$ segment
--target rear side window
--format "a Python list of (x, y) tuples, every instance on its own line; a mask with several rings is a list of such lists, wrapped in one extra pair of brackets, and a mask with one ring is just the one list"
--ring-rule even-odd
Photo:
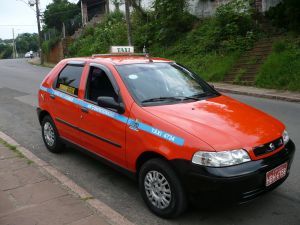
[(60, 73), (57, 80), (56, 87), (58, 89), (69, 94), (76, 95), (77, 97), (78, 93), (78, 90), (82, 74), (83, 70), (83, 66), (71, 65), (67, 65)]

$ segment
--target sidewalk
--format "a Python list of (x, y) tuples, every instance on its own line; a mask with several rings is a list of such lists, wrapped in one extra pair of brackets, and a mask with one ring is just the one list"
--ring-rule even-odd
[(41, 167), (26, 158), (12, 146), (4, 145), (0, 138), (0, 225), (56, 225), (109, 225), (104, 219), (90, 208), (89, 208), (84, 200), (77, 197), (64, 187), (50, 175)]
[(40, 58), (36, 57), (32, 59), (27, 59), (27, 62), (31, 64), (36, 66), (40, 66), (51, 68), (53, 68), (56, 64), (44, 62), (44, 63), (45, 64), (41, 65)]
[(284, 91), (272, 89), (266, 89), (247, 86), (236, 85), (224, 83), (210, 83), (219, 91), (225, 93), (229, 93), (247, 95), (258, 97), (287, 101), (294, 102), (300, 102), (300, 92), (296, 92)]

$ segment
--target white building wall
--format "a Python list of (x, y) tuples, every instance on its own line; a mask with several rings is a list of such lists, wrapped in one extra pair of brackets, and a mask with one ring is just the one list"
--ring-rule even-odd
[(283, 0), (262, 0), (262, 12), (265, 12), (269, 10), (270, 8), (275, 6), (281, 2)]
[(219, 5), (224, 4), (230, 1), (231, 0), (215, 0), (213, 1), (209, 0), (205, 1), (201, 0), (189, 0), (189, 12), (194, 15), (200, 18), (207, 17), (214, 15), (214, 14), (216, 10)]

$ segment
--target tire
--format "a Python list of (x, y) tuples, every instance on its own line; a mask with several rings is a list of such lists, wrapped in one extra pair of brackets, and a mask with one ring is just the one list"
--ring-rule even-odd
[(42, 134), (43, 140), (48, 150), (53, 153), (58, 153), (62, 152), (63, 148), (63, 145), (58, 134), (57, 128), (56, 127), (52, 119), (49, 115), (46, 115), (43, 119), (41, 124), (42, 128)]
[[(172, 168), (170, 166), (165, 160), (156, 158), (157, 159), (152, 159), (143, 164), (139, 172), (139, 188), (143, 199), (150, 210), (155, 214), (160, 217), (165, 218), (173, 218), (178, 216), (186, 210), (187, 206), (187, 199), (183, 188), (179, 179)], [(163, 191), (162, 185), (165, 189)], [(158, 180), (155, 178), (159, 178)]]

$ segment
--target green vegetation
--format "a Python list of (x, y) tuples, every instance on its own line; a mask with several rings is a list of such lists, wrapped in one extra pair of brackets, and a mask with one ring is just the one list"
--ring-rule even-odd
[(83, 35), (79, 38), (70, 46), (69, 51), (72, 56), (87, 56), (91, 55), (95, 53), (104, 53), (108, 52), (111, 45), (127, 45), (127, 35), (126, 24), (122, 13), (118, 11), (111, 14), (110, 14), (105, 18), (103, 22), (99, 24), (95, 27), (89, 27), (85, 29)]
[(21, 152), (17, 150), (17, 147), (8, 143), (2, 139), (0, 137), (0, 144), (3, 145), (11, 150), (16, 153), (18, 157), (22, 158), (26, 158), (25, 157)]
[(33, 163), (33, 161), (28, 159), (18, 150), (16, 146), (12, 145), (0, 138), (0, 145), (2, 145), (8, 148), (14, 152), (17, 156), (17, 157), (22, 158), (26, 158), (27, 160), (27, 164), (29, 165)]
[(260, 87), (269, 88), (281, 89), (286, 90), (296, 91), (300, 91), (300, 39), (293, 37), (286, 37), (274, 43), (273, 50), (270, 56), (269, 56), (260, 70), (256, 80), (256, 85)]
[(292, 31), (300, 32), (300, 1), (298, 0), (283, 0), (283, 2), (282, 2), (275, 7), (271, 8), (267, 13), (267, 17), (273, 22), (273, 24), (277, 26), (287, 30)]
[(20, 53), (25, 53), (31, 51), (37, 52), (38, 50), (38, 35), (35, 33), (32, 34), (28, 33), (24, 33), (19, 35), (18, 36), (16, 39), (16, 44), (17, 52)]
[(6, 59), (11, 58), (13, 51), (12, 45), (4, 43), (0, 43), (0, 59)]
[(68, 0), (53, 0), (53, 2), (46, 7), (44, 14), (44, 23), (45, 25), (44, 30), (46, 30), (50, 28), (54, 28), (59, 31), (63, 30), (62, 29), (63, 24), (77, 16), (80, 12), (80, 7), (76, 4), (68, 2)]
[(45, 40), (42, 44), (42, 49), (44, 53), (49, 53), (51, 49), (55, 46), (60, 39), (60, 37), (58, 36), (56, 36), (48, 40)]
[[(152, 55), (169, 58), (187, 66), (207, 80), (216, 81), (221, 81), (226, 73), (230, 70), (233, 65), (242, 52), (252, 47), (257, 37), (256, 26), (252, 19), (252, 11), (248, 4), (242, 0), (236, 0), (232, 1), (228, 4), (220, 6), (217, 10), (216, 16), (205, 20), (200, 20), (191, 15), (187, 11), (186, 0), (175, 0), (156, 0), (151, 11), (147, 12), (136, 9), (132, 15), (133, 37), (134, 45), (140, 52), (145, 44)], [(127, 41), (127, 34), (124, 16), (121, 12), (117, 11), (107, 16), (104, 21), (96, 26), (85, 29), (84, 34), (78, 39), (73, 44), (69, 49), (71, 56), (87, 56), (96, 53), (106, 53), (111, 45), (126, 45)]]

